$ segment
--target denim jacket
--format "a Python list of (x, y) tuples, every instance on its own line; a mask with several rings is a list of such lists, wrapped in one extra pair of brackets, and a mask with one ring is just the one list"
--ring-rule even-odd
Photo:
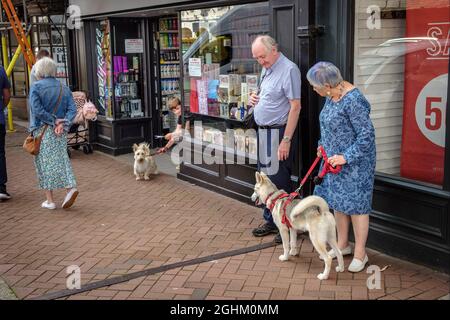
[(63, 91), (61, 101), (55, 115), (53, 112), (59, 96), (60, 90), (60, 83), (57, 79), (50, 77), (38, 81), (33, 84), (30, 91), (29, 101), (30, 103), (30, 126), (29, 131), (31, 132), (46, 124), (47, 124), (54, 128), (56, 119), (64, 119), (64, 131), (68, 131), (76, 114), (76, 105), (73, 99), (71, 91), (67, 86), (62, 85), (62, 89)]

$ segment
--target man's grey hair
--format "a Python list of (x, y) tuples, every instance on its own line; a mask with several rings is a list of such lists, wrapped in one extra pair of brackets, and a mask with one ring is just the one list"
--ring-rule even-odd
[(47, 57), (43, 57), (36, 62), (35, 67), (35, 74), (38, 79), (41, 79), (51, 77), (56, 77), (57, 70), (57, 66), (55, 62), (51, 58)]
[(325, 87), (327, 84), (333, 88), (339, 85), (343, 80), (340, 70), (336, 66), (330, 62), (322, 62), (324, 61), (316, 63), (313, 67), (312, 66), (309, 70), (306, 77), (310, 84), (316, 87), (321, 88)]
[(278, 50), (278, 45), (275, 39), (268, 35), (260, 35), (256, 37), (252, 43), (252, 47), (256, 42), (261, 42), (268, 52), (274, 48), (277, 50)]

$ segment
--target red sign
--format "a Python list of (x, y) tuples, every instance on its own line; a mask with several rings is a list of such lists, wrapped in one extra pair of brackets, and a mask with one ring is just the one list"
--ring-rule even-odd
[(404, 104), (401, 161), (401, 176), (442, 186), (444, 173), (444, 158), (446, 129), (445, 125), (446, 115), (450, 38), (450, 6), (448, 2), (419, 0), (407, 1), (406, 39)]

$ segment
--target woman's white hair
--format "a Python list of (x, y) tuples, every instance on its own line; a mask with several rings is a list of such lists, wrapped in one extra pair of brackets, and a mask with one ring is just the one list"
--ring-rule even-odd
[(322, 61), (317, 63), (312, 67), (311, 67), (307, 73), (307, 79), (311, 85), (316, 86), (314, 87), (322, 88), (328, 85), (333, 88), (339, 85), (343, 80), (340, 70), (331, 62)]
[(51, 77), (55, 77), (57, 72), (57, 67), (56, 63), (52, 59), (48, 57), (44, 57), (37, 61), (35, 65), (35, 73), (37, 78), (40, 79)]

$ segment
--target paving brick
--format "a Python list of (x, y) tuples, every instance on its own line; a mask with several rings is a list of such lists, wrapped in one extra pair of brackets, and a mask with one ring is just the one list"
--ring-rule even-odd
[(418, 289), (414, 288), (410, 288), (406, 289), (402, 289), (391, 294), (393, 296), (401, 300), (409, 299), (410, 298), (418, 295), (423, 292), (422, 291)]
[(305, 287), (304, 285), (300, 285), (292, 284), (290, 287), (288, 292), (288, 296), (302, 296), (305, 289)]
[(323, 298), (330, 299), (334, 299), (335, 295), (335, 293), (331, 291), (311, 291), (305, 290), (303, 294), (304, 296), (308, 296), (316, 298)]
[(202, 288), (198, 288), (194, 289), (192, 294), (191, 297), (192, 300), (204, 300), (208, 295), (210, 291), (210, 289)]
[(413, 297), (416, 299), (429, 300), (433, 300), (438, 299), (448, 294), (449, 291), (447, 290), (433, 290), (425, 292), (419, 294)]
[(368, 290), (366, 286), (352, 286), (351, 291), (352, 300), (367, 300), (368, 298)]
[(254, 293), (252, 292), (231, 291), (228, 291), (228, 290), (224, 292), (224, 297), (233, 298), (239, 298), (252, 299), (254, 295)]
[(242, 290), (243, 286), (245, 282), (245, 280), (231, 280), (227, 288), (227, 290), (234, 291), (238, 291)]
[(270, 299), (277, 300), (285, 300), (288, 294), (288, 289), (284, 288), (274, 288), (270, 297)]

